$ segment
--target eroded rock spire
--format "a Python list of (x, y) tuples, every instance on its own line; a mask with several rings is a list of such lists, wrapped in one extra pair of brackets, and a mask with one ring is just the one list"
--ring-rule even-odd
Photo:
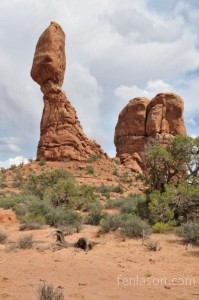
[(65, 48), (65, 35), (60, 25), (52, 21), (50, 25), (42, 34), (37, 43), (31, 71), (31, 76), (33, 80), (39, 84), (44, 95), (44, 107), (40, 129), (40, 140), (38, 146), (37, 159), (45, 158), (49, 160), (57, 161), (65, 159), (78, 160), (85, 160), (90, 156), (94, 154), (106, 155), (97, 143), (88, 139), (83, 131), (75, 110), (71, 105), (61, 87), (63, 83), (66, 65)]

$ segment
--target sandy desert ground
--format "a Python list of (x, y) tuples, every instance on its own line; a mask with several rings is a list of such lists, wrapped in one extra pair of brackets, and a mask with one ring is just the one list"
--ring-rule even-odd
[[(53, 229), (48, 227), (40, 230), (23, 232), (19, 231), (19, 223), (8, 220), (0, 223), (0, 231), (4, 231), (8, 236), (8, 240), (4, 245), (0, 245), (0, 299), (17, 300), (30, 300), (37, 299), (37, 290), (39, 285), (44, 281), (52, 283), (54, 287), (60, 287), (63, 291), (65, 299), (83, 299), (87, 300), (102, 299), (129, 299), (143, 300), (176, 299), (180, 300), (199, 299), (199, 248), (191, 246), (187, 251), (181, 239), (176, 237), (174, 233), (166, 234), (153, 234), (151, 238), (161, 241), (162, 250), (158, 251), (150, 251), (143, 245), (141, 240), (131, 239), (123, 240), (120, 236), (115, 233), (108, 234), (97, 237), (98, 227), (92, 226), (84, 226), (81, 232), (65, 237), (69, 241), (76, 241), (79, 236), (86, 236), (91, 240), (105, 242), (97, 245), (90, 251), (86, 254), (83, 250), (72, 248), (58, 250), (48, 249), (49, 246), (54, 244), (55, 240), (51, 237), (46, 237)], [(35, 242), (33, 249), (17, 249), (10, 251), (11, 242), (17, 241), (19, 236), (32, 233)]]

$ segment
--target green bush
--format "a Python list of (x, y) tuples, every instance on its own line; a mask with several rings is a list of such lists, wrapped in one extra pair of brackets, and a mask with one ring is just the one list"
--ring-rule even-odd
[(92, 203), (96, 203), (97, 201), (97, 197), (94, 193), (94, 188), (91, 186), (87, 185), (83, 185), (78, 188), (78, 193), (79, 205), (83, 207), (84, 209), (86, 205)]
[(171, 229), (170, 225), (167, 223), (166, 223), (159, 222), (155, 223), (153, 227), (151, 228), (153, 228), (153, 232), (156, 233), (164, 233), (170, 231)]
[(125, 216), (124, 217), (124, 222), (122, 225), (122, 234), (130, 238), (137, 237), (146, 237), (150, 235), (151, 231), (151, 229), (147, 222), (142, 220), (141, 218), (135, 215), (127, 215)]
[(94, 174), (94, 167), (92, 165), (88, 165), (87, 167), (86, 165), (86, 170), (87, 174)]
[(103, 157), (99, 154), (94, 154), (90, 156), (87, 161), (90, 163), (95, 162), (97, 160), (102, 158)]
[(3, 188), (7, 186), (6, 179), (6, 173), (4, 173), (1, 169), (0, 178), (0, 188)]
[(65, 170), (61, 169), (59, 170), (55, 170), (50, 172), (46, 172), (39, 175), (31, 175), (28, 182), (26, 186), (27, 191), (32, 194), (42, 199), (46, 191), (46, 189), (51, 189), (62, 179), (70, 183), (71, 184), (73, 183), (75, 186), (75, 181), (73, 176)]
[(124, 198), (120, 198), (118, 199), (108, 199), (105, 205), (105, 208), (110, 209), (118, 209), (122, 207), (124, 202)]
[(122, 225), (123, 221), (121, 215), (117, 214), (113, 215), (109, 215), (109, 214), (105, 216), (100, 220), (100, 222), (101, 232), (103, 233), (107, 233), (107, 232), (116, 230)]
[(103, 208), (101, 204), (97, 203), (92, 205), (91, 204), (90, 211), (87, 217), (87, 222), (85, 223), (89, 224), (94, 225), (99, 225), (100, 221), (103, 217), (104, 215), (102, 211), (102, 207)]
[(105, 196), (109, 196), (107, 198), (111, 197), (110, 196), (110, 194), (111, 192), (120, 193), (122, 194), (123, 192), (123, 190), (121, 186), (119, 185), (115, 186), (111, 185), (106, 185), (102, 184), (101, 186), (96, 187), (96, 191), (100, 193)]
[(191, 243), (195, 244), (199, 246), (199, 223), (197, 222), (192, 222), (181, 225), (176, 231), (177, 236), (182, 237), (183, 237), (185, 242), (187, 243)]
[(53, 226), (66, 225), (70, 225), (72, 228), (72, 226), (77, 229), (75, 230), (78, 231), (81, 229), (82, 225), (82, 216), (78, 213), (73, 210), (65, 210), (62, 208), (54, 208), (49, 212), (47, 213), (46, 218), (47, 224)]
[(20, 169), (16, 169), (15, 172), (15, 174), (13, 178), (13, 187), (20, 187), (18, 188), (22, 187), (23, 183), (23, 177), (22, 173)]
[(41, 158), (39, 161), (39, 165), (42, 166), (46, 165), (46, 159), (45, 158)]

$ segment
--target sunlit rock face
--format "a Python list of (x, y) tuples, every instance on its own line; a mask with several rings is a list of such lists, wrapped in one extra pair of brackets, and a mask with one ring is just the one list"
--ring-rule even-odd
[(138, 97), (130, 101), (121, 112), (119, 115), (118, 121), (115, 130), (115, 135), (114, 142), (116, 147), (117, 155), (120, 159), (122, 163), (136, 172), (141, 172), (144, 167), (142, 163), (142, 159), (145, 146), (155, 140), (161, 145), (168, 145), (170, 142), (172, 137), (179, 134), (186, 136), (186, 129), (184, 123), (183, 116), (184, 104), (181, 98), (173, 93), (159, 93), (150, 101), (146, 98), (142, 97)]
[(84, 133), (81, 125), (79, 121), (75, 110), (67, 98), (65, 92), (61, 89), (63, 82), (66, 68), (65, 45), (65, 35), (60, 25), (52, 21), (50, 25), (42, 34), (37, 43), (31, 71), (31, 76), (33, 80), (39, 84), (43, 93), (44, 106), (40, 129), (40, 140), (38, 145), (37, 160), (43, 158), (54, 161), (58, 161), (66, 159), (77, 160), (87, 160), (88, 157), (94, 154), (99, 154), (105, 157), (107, 156), (96, 142), (88, 139)]

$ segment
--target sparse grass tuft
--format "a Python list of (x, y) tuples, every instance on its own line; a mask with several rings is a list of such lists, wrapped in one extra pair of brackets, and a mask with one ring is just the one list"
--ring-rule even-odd
[(41, 158), (39, 162), (39, 165), (42, 166), (46, 165), (46, 159), (45, 158)]
[(94, 167), (92, 165), (88, 165), (86, 168), (87, 175), (88, 174), (94, 174)]
[(147, 248), (151, 251), (157, 251), (161, 250), (160, 242), (157, 240), (153, 240), (149, 239), (147, 243)]
[(6, 243), (5, 242), (7, 238), (7, 234), (1, 231), (0, 232), (0, 244)]
[(19, 230), (21, 231), (30, 230), (37, 230), (42, 229), (42, 224), (38, 222), (25, 222), (27, 223), (22, 223), (20, 226)]
[(31, 249), (33, 246), (33, 239), (32, 235), (27, 235), (25, 236), (21, 236), (18, 240), (18, 247), (21, 249)]
[(97, 160), (102, 158), (103, 157), (99, 154), (94, 154), (90, 156), (87, 161), (90, 163), (95, 162)]
[(55, 288), (51, 285), (53, 284), (48, 284), (45, 282), (39, 286), (37, 294), (38, 294), (37, 299), (38, 300), (64, 300), (64, 296), (62, 291), (58, 288), (54, 289)]

